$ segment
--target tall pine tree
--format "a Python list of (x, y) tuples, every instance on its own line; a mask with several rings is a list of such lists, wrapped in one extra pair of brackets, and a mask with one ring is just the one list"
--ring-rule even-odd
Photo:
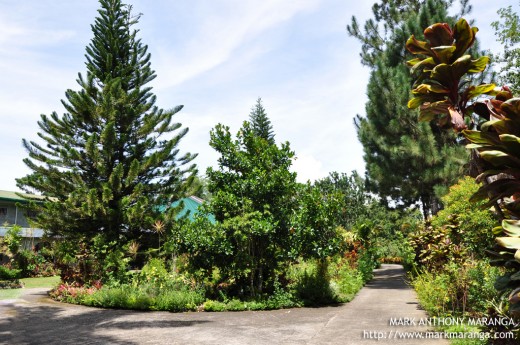
[(17, 180), (18, 187), (27, 191), (36, 191), (48, 197), (46, 203), (33, 205), (38, 211), (37, 223), (52, 235), (87, 242), (100, 234), (104, 240), (122, 244), (129, 240), (138, 238), (150, 228), (155, 220), (161, 217), (157, 206), (168, 204), (182, 196), (196, 172), (196, 166), (190, 163), (196, 156), (188, 153), (180, 156), (178, 145), (189, 129), (180, 129), (181, 124), (172, 122), (174, 116), (183, 106), (178, 106), (171, 110), (160, 109), (155, 104), (156, 98), (147, 84), (156, 76), (150, 65), (150, 55), (134, 29), (140, 17), (132, 14), (131, 7), (118, 0), (100, 0), (100, 8), (95, 23), (91, 26), (94, 36), (86, 50), (86, 75), (78, 74), (79, 91), (67, 90), (65, 94), (66, 98), (62, 103), (67, 112), (60, 116), (54, 111), (50, 116), (41, 115), (39, 136), (44, 143), (24, 139), (23, 143), (30, 156), (23, 161), (33, 172)]
[[(467, 155), (463, 147), (458, 144), (454, 134), (443, 131), (434, 123), (417, 123), (417, 112), (407, 109), (407, 100), (410, 94), (412, 81), (408, 69), (405, 65), (407, 54), (403, 47), (410, 34), (422, 35), (422, 28), (437, 22), (453, 22), (446, 12), (453, 1), (415, 0), (411, 1), (391, 0), (383, 0), (373, 6), (374, 19), (366, 21), (363, 33), (354, 17), (347, 29), (350, 35), (362, 42), (361, 62), (371, 69), (371, 75), (367, 89), (368, 99), (366, 106), (366, 117), (357, 116), (355, 120), (359, 139), (363, 145), (368, 181), (371, 190), (387, 200), (402, 206), (407, 206), (419, 203), (422, 207), (425, 217), (436, 213), (440, 207), (439, 195), (450, 185), (455, 182), (467, 160)], [(470, 11), (466, 1), (462, 1), (462, 12)]]
[(249, 121), (251, 123), (251, 127), (254, 134), (266, 140), (271, 144), (275, 144), (273, 129), (270, 121), (268, 117), (262, 104), (261, 98), (258, 98), (255, 106), (251, 109)]

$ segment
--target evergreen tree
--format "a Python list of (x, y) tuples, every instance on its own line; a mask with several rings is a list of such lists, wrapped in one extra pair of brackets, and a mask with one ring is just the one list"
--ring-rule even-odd
[[(408, 59), (403, 45), (411, 34), (422, 36), (422, 28), (437, 22), (453, 22), (452, 18), (448, 17), (447, 10), (453, 1), (414, 0), (410, 1), (384, 0), (373, 6), (374, 19), (366, 21), (363, 34), (355, 18), (347, 28), (350, 35), (361, 41), (363, 45), (361, 56), (362, 63), (371, 68), (371, 75), (367, 89), (368, 99), (366, 106), (366, 117), (357, 116), (355, 120), (359, 139), (363, 146), (369, 188), (385, 199), (398, 205), (407, 206), (420, 203), (425, 217), (436, 213), (440, 207), (439, 195), (455, 182), (467, 160), (467, 154), (453, 133), (444, 132), (434, 123), (417, 123), (417, 112), (408, 110), (407, 103), (411, 90), (411, 77), (404, 63)], [(469, 11), (467, 1), (463, 1), (463, 12)]]
[(501, 8), (498, 12), (501, 21), (493, 21), (492, 25), (495, 30), (495, 34), (498, 38), (498, 41), (503, 45), (503, 50), (502, 54), (494, 55), (495, 60), (500, 63), (502, 63), (500, 70), (500, 81), (509, 86), (514, 94), (518, 96), (520, 93), (520, 19), (519, 14), (513, 11), (512, 6), (508, 6), (507, 8)]
[(150, 55), (133, 28), (140, 17), (132, 14), (131, 7), (118, 0), (100, 0), (100, 8), (95, 23), (91, 26), (94, 36), (86, 50), (86, 75), (78, 74), (79, 91), (67, 90), (63, 104), (67, 112), (60, 116), (54, 111), (50, 116), (42, 115), (38, 124), (40, 128), (38, 135), (45, 144), (23, 139), (23, 144), (30, 156), (23, 161), (33, 172), (17, 180), (18, 187), (28, 191), (37, 191), (48, 197), (46, 203), (33, 205), (38, 211), (37, 223), (52, 235), (87, 243), (95, 237), (120, 245), (131, 239), (137, 239), (151, 228), (154, 221), (161, 217), (158, 206), (168, 204), (183, 196), (196, 171), (195, 165), (189, 163), (196, 157), (189, 153), (179, 156), (178, 144), (189, 129), (180, 129), (181, 124), (172, 122), (173, 117), (183, 106), (178, 106), (171, 110), (160, 109), (155, 105), (156, 99), (148, 85), (156, 76), (150, 65)]
[(270, 121), (268, 117), (262, 104), (261, 98), (258, 98), (255, 106), (251, 109), (249, 122), (251, 123), (251, 127), (254, 134), (266, 140), (271, 144), (275, 144), (273, 129)]

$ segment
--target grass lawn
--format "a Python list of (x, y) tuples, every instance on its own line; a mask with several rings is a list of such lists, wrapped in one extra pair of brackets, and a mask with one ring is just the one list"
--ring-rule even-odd
[(10, 299), (14, 299), (18, 298), (21, 294), (23, 289), (0, 289), (0, 300)]
[[(25, 288), (52, 288), (58, 284), (60, 280), (59, 276), (55, 276), (51, 277), (27, 278), (20, 279), (20, 281), (24, 283)], [(0, 300), (7, 299), (15, 299), (19, 297), (22, 293), (24, 289), (0, 289)]]
[(53, 276), (51, 277), (26, 278), (20, 279), (20, 281), (24, 283), (25, 288), (51, 288), (55, 286), (59, 283), (61, 277), (57, 276)]

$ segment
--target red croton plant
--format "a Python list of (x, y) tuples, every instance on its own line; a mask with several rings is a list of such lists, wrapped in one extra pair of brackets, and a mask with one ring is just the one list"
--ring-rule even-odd
[(469, 25), (463, 18), (452, 27), (445, 23), (434, 24), (423, 31), (426, 41), (417, 40), (413, 35), (406, 43), (406, 48), (418, 58), (408, 61), (415, 79), (413, 95), (408, 104), (409, 108), (419, 108), (419, 119), (423, 121), (436, 120), (440, 126), (461, 132), (468, 142), (467, 147), (478, 152), (480, 169), (480, 173), (476, 180), (485, 182), (472, 199), (476, 200), (489, 199), (488, 206), (496, 204), (504, 218), (501, 226), (494, 229), (497, 245), (491, 253), (493, 259), (492, 263), (506, 268), (507, 274), (499, 280), (498, 284), (503, 291), (509, 291), (509, 311), (512, 316), (520, 316), (520, 143), (520, 98), (515, 98), (507, 87), (498, 90), (494, 84), (473, 85), (469, 75), (485, 71), (490, 59), (485, 56), (474, 59), (467, 51), (473, 45), (478, 29)]

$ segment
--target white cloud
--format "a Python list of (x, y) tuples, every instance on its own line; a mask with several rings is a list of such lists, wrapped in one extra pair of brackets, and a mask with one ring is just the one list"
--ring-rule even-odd
[(303, 153), (297, 155), (296, 159), (293, 161), (292, 170), (293, 171), (297, 172), (297, 181), (303, 183), (310, 181), (312, 182), (318, 179), (325, 178), (328, 174), (328, 172), (324, 170), (322, 162), (317, 159), (311, 155)]
[[(197, 30), (190, 32), (190, 37), (183, 42), (182, 46), (176, 45), (166, 45), (158, 48), (155, 56), (155, 67), (159, 73), (157, 88), (165, 88), (181, 84), (229, 60), (239, 47), (253, 40), (266, 31), (289, 20), (298, 13), (311, 10), (319, 4), (320, 0), (303, 0), (291, 2), (282, 2), (275, 0), (269, 1), (224, 1), (207, 3), (210, 7), (201, 19), (197, 13), (192, 14), (193, 20), (197, 20)], [(266, 47), (253, 48), (259, 52), (266, 51)]]
[[(302, 180), (325, 177), (330, 171), (349, 172), (354, 169), (363, 172), (362, 148), (357, 139), (352, 117), (364, 113), (368, 72), (359, 62), (360, 43), (347, 35), (345, 27), (353, 14), (362, 22), (370, 15), (371, 3), (347, 0), (310, 0), (292, 1), (270, 0), (198, 0), (160, 1), (131, 0), (136, 11), (144, 14), (139, 23), (140, 33), (143, 43), (148, 44), (157, 78), (152, 83), (160, 107), (169, 108), (182, 103), (185, 107), (176, 119), (191, 130), (179, 146), (181, 152), (199, 153), (198, 163), (203, 174), (206, 167), (216, 164), (217, 155), (209, 146), (209, 130), (218, 122), (230, 125), (233, 134), (247, 117), (257, 97), (262, 97), (279, 142), (288, 140), (299, 158), (294, 164)], [(94, 1), (83, 1), (25, 0), (0, 2), (0, 72), (3, 82), (0, 86), (0, 115), (3, 121), (0, 131), (0, 145), (10, 153), (4, 156), (0, 173), (0, 189), (14, 189), (14, 178), (26, 173), (22, 160), (26, 155), (20, 144), (21, 138), (35, 139), (39, 114), (64, 111), (60, 103), (67, 88), (77, 89), (75, 81), (78, 72), (84, 73), (85, 47), (91, 38), (90, 26), (93, 22), (98, 4)], [(493, 35), (488, 23), (496, 17), (496, 10), (509, 4), (519, 7), (510, 0), (498, 0), (492, 4), (485, 0), (472, 0), (476, 25), (480, 27), (479, 37), (487, 37), (481, 46), (486, 49)]]

